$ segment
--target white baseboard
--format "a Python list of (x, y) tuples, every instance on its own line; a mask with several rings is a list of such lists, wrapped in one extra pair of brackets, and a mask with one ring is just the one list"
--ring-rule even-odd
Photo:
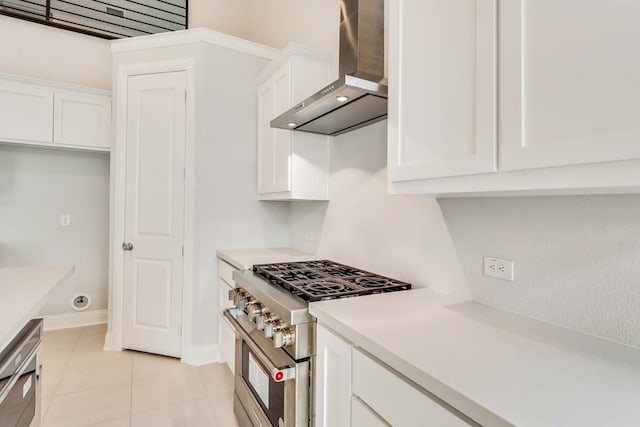
[(67, 313), (54, 315), (43, 316), (44, 322), (44, 331), (79, 327), (107, 323), (108, 310), (93, 310), (91, 311)]
[(106, 351), (122, 351), (122, 347), (117, 347), (114, 342), (114, 336), (111, 332), (107, 332), (105, 336), (105, 341), (104, 348), (102, 348)]
[(196, 366), (201, 366), (206, 364), (215, 363), (220, 361), (220, 348), (218, 344), (211, 344), (213, 345), (199, 346), (193, 346), (189, 348), (183, 349), (181, 361), (186, 364)]

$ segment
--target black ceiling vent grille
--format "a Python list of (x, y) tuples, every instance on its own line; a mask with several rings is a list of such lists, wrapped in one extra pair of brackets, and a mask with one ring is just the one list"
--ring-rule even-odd
[(28, 20), (110, 39), (145, 35), (178, 30), (187, 29), (187, 0), (78, 0), (0, 0), (0, 13)]

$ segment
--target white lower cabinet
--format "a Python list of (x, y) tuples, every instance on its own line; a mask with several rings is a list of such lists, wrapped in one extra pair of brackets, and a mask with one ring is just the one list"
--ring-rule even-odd
[(220, 354), (220, 361), (226, 363), (233, 374), (235, 367), (235, 333), (232, 327), (223, 316), (224, 309), (232, 307), (232, 303), (228, 298), (229, 291), (235, 287), (232, 277), (232, 273), (237, 269), (224, 261), (218, 258), (218, 271), (219, 301), (218, 310), (219, 314), (218, 323)]
[(427, 391), (411, 383), (385, 365), (354, 346), (324, 326), (319, 323), (317, 337), (316, 392), (316, 425), (324, 427), (371, 427), (382, 426), (415, 427), (431, 426), (438, 427), (466, 427), (477, 424), (433, 396)]
[(351, 344), (345, 341), (320, 324), (317, 328), (316, 387), (316, 427), (334, 427), (349, 426), (351, 418), (350, 400), (351, 394)]
[(461, 427), (470, 425), (452, 412), (413, 385), (409, 383), (372, 358), (355, 348), (352, 357), (352, 393), (364, 402), (392, 426), (414, 426)]

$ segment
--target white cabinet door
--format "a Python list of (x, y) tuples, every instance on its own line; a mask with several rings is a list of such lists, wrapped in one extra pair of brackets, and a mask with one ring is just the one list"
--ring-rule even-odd
[(288, 109), (291, 102), (291, 66), (289, 62), (285, 67), (281, 68), (272, 78), (259, 88), (258, 95), (258, 194), (285, 192), (291, 190), (291, 142), (292, 132), (284, 130), (271, 128), (269, 121)]
[(640, 157), (640, 56), (637, 52), (640, 44), (640, 9), (637, 2), (625, 0), (502, 0), (500, 7), (500, 63), (501, 89), (500, 104), (501, 142), (500, 169), (511, 170), (591, 163)]
[(316, 408), (316, 427), (346, 427), (350, 425), (351, 419), (350, 407), (351, 401), (351, 344), (343, 340), (322, 325), (317, 325), (316, 386), (315, 404)]
[(125, 242), (133, 244), (132, 250), (126, 252), (124, 270), (124, 304), (123, 347), (175, 357), (181, 357), (183, 265), (182, 249), (184, 232), (184, 175), (186, 132), (186, 71), (132, 76), (128, 77), (126, 140), (126, 167)]
[(109, 150), (111, 143), (111, 97), (94, 94), (64, 90), (55, 90), (54, 126), (54, 144), (73, 145)]
[(7, 80), (0, 80), (0, 140), (11, 142), (18, 141), (45, 143), (51, 143), (53, 138), (53, 109), (54, 89), (50, 87), (35, 85)]
[(497, 11), (496, 0), (469, 0), (465, 1), (433, 0), (414, 1), (404, 0), (389, 0), (389, 112), (388, 116), (389, 168), (389, 180), (394, 182), (494, 172), (496, 168), (496, 51)]
[(383, 420), (372, 410), (357, 397), (352, 395), (351, 414), (351, 427), (389, 427), (390, 425)]

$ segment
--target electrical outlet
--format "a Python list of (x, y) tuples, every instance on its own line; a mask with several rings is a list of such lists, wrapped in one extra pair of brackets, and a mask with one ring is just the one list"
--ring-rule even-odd
[(306, 232), (305, 235), (305, 240), (308, 241), (313, 241), (314, 239), (314, 233), (312, 232)]
[(71, 214), (61, 214), (60, 219), (60, 225), (66, 227), (70, 226), (71, 224)]
[(486, 256), (483, 258), (484, 262), (483, 274), (486, 276), (514, 282), (514, 261), (512, 260), (498, 258)]

